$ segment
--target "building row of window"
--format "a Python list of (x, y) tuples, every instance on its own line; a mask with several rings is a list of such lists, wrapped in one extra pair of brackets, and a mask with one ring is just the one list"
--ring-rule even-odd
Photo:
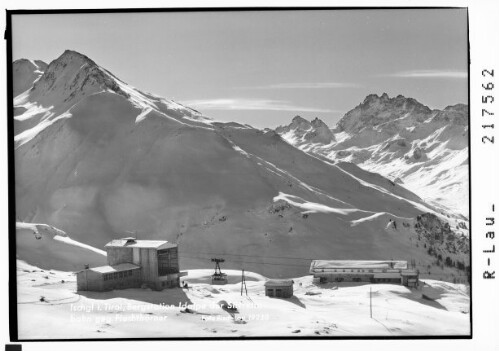
[(104, 281), (116, 279), (123, 279), (121, 278), (132, 276), (133, 274), (132, 270), (128, 270), (130, 271), (125, 271), (109, 273), (103, 275), (103, 279)]
[[(364, 270), (366, 269), (334, 269), (330, 270), (327, 271), (331, 272), (354, 272), (363, 273), (365, 272), (370, 273), (374, 273), (374, 270), (372, 269)], [(381, 272), (386, 273), (387, 271), (387, 269), (382, 269)], [(379, 272), (379, 269), (376, 269), (377, 272)], [(324, 269), (322, 269), (322, 272), (324, 272)]]

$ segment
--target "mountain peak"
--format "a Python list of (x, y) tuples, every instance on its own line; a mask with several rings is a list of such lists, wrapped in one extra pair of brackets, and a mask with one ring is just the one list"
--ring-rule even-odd
[(108, 72), (86, 56), (73, 50), (65, 50), (63, 54), (49, 64), (43, 75), (33, 86), (31, 93), (41, 104), (48, 103), (54, 105), (63, 103), (76, 101), (76, 96), (87, 96), (97, 92), (109, 90), (128, 98), (128, 94), (122, 90), (114, 77)]
[(303, 123), (308, 124), (311, 123), (302, 117), (298, 115), (297, 115), (292, 119), (292, 123)]
[(80, 53), (76, 51), (67, 49), (55, 60), (55, 62), (64, 63), (68, 63), (72, 61), (78, 61), (76, 62), (86, 63), (95, 66), (97, 66), (97, 64), (87, 56)]
[(335, 140), (334, 135), (330, 129), (323, 121), (316, 117), (315, 119), (310, 122), (300, 116), (295, 116), (290, 124), (286, 126), (277, 127), (275, 131), (280, 135), (284, 135), (290, 132), (296, 136), (303, 139), (304, 141), (313, 142), (319, 142), (323, 143), (328, 144), (332, 141)]
[(365, 128), (373, 128), (379, 125), (402, 118), (404, 116), (412, 116), (416, 121), (421, 122), (429, 117), (432, 112), (431, 109), (412, 98), (407, 98), (402, 95), (398, 95), (391, 99), (386, 92), (380, 96), (373, 94), (368, 95), (361, 104), (349, 112), (339, 121), (337, 126), (340, 131), (357, 132)]
[(317, 117), (315, 119), (311, 121), (312, 126), (314, 126), (316, 128), (320, 128), (325, 127), (329, 129), (329, 128), (326, 123)]

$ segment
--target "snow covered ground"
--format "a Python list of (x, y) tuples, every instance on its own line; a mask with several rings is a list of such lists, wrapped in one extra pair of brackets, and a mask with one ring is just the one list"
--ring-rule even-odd
[[(304, 336), (375, 336), (414, 335), (467, 335), (470, 331), (469, 298), (468, 288), (464, 285), (425, 280), (426, 289), (431, 289), (434, 300), (422, 299), (422, 290), (412, 290), (403, 286), (386, 284), (364, 285), (356, 283), (313, 285), (311, 275), (294, 279), (294, 297), (289, 299), (268, 298), (264, 293), (264, 283), (266, 278), (256, 273), (246, 272), (248, 295), (241, 296), (241, 272), (236, 270), (224, 270), (228, 275), (229, 285), (210, 285), (211, 270), (190, 270), (188, 275), (182, 279), (188, 283), (188, 289), (183, 288), (169, 289), (159, 292), (143, 289), (117, 290), (103, 293), (91, 292), (76, 293), (75, 277), (72, 272), (42, 270), (23, 261), (17, 260), (19, 339), (77, 338), (208, 337)], [(237, 306), (236, 314), (220, 307), (223, 302)], [(369, 310), (369, 292), (372, 288), (372, 319)]]

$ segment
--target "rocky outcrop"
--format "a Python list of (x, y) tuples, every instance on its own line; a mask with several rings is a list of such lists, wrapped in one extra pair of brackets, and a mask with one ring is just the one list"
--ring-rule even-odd
[(459, 235), (452, 230), (448, 222), (444, 222), (434, 214), (430, 213), (425, 213), (416, 217), (416, 222), (414, 226), (419, 239), (425, 242), (429, 248), (431, 247), (430, 253), (437, 252), (441, 252), (453, 254), (460, 254), (469, 255), (469, 238), (463, 235)]
[(380, 125), (385, 124), (410, 115), (411, 119), (422, 122), (431, 116), (432, 110), (426, 106), (411, 98), (407, 98), (401, 95), (394, 98), (390, 98), (384, 93), (380, 96), (374, 94), (368, 95), (363, 102), (352, 110), (346, 113), (344, 117), (337, 123), (337, 130), (341, 132), (344, 131), (351, 133), (356, 133), (364, 129), (371, 129)]
[(323, 121), (318, 118), (316, 118), (310, 122), (300, 116), (295, 116), (289, 126), (280, 126), (276, 128), (276, 133), (282, 135), (290, 133), (300, 141), (298, 142), (307, 143), (307, 142), (316, 143), (328, 144), (335, 140), (334, 134), (328, 126)]

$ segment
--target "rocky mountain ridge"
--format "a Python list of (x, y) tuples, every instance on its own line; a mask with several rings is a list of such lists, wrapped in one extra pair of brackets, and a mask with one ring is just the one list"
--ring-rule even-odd
[[(276, 131), (288, 142), (304, 151), (323, 156), (332, 160), (355, 163), (366, 170), (379, 173), (406, 187), (433, 205), (460, 216), (468, 217), (468, 106), (463, 104), (449, 106), (442, 110), (431, 109), (412, 98), (406, 98), (401, 95), (391, 98), (385, 93), (380, 96), (373, 94), (367, 96), (363, 102), (347, 113), (340, 119), (335, 127), (328, 130), (333, 136), (326, 140), (312, 140), (305, 135), (315, 135), (314, 125), (300, 117), (300, 124), (292, 122), (289, 126), (278, 127)], [(324, 133), (322, 120), (320, 133)]]

